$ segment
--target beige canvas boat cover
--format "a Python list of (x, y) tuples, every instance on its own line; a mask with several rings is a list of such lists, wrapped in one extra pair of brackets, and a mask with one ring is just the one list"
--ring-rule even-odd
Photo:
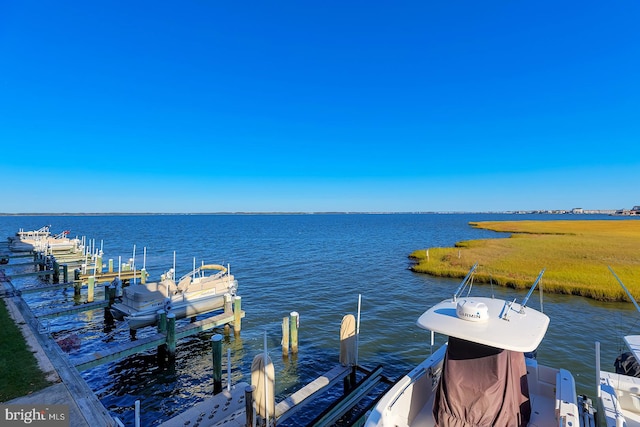
[(434, 401), (433, 413), (437, 427), (526, 427), (531, 414), (525, 361), (523, 353), (495, 348), (450, 337), (441, 377)]

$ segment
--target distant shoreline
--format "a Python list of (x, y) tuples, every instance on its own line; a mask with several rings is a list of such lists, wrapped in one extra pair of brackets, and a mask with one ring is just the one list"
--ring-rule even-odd
[(233, 212), (196, 212), (192, 213), (180, 212), (80, 212), (76, 212), (14, 213), (4, 213), (0, 212), (0, 217), (19, 216), (156, 216), (160, 215), (173, 216), (187, 216), (191, 215), (195, 216), (208, 215), (352, 215), (397, 215), (401, 214), (406, 215), (424, 215), (431, 214), (445, 215), (468, 214), (494, 214), (517, 215), (556, 215), (579, 216), (600, 215), (623, 216), (616, 214), (611, 210), (596, 210), (585, 213), (575, 213), (568, 211), (405, 211), (391, 211), (387, 212), (383, 211), (336, 211), (298, 212), (294, 211), (260, 212), (243, 211)]

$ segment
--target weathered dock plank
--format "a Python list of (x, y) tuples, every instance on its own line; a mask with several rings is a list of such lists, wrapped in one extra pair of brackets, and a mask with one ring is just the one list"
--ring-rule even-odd
[(246, 426), (245, 390), (250, 384), (242, 382), (232, 387), (230, 391), (226, 389), (219, 393), (201, 402), (194, 405), (187, 410), (160, 424), (159, 427), (182, 427), (191, 425), (237, 427), (242, 427)]

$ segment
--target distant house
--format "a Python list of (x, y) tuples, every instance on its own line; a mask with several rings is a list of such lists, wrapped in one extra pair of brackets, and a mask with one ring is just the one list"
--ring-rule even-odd
[(573, 213), (571, 214), (582, 214), (584, 213), (584, 209), (582, 208), (573, 208), (571, 212)]

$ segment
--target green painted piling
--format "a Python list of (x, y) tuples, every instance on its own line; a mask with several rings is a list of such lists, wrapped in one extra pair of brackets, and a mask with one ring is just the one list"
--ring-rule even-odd
[(294, 311), (290, 313), (290, 330), (291, 350), (294, 354), (298, 353), (298, 340), (299, 318), (299, 313)]
[(108, 262), (108, 272), (112, 273), (113, 271), (113, 259), (109, 259)]
[(176, 348), (176, 337), (175, 324), (176, 320), (175, 317), (175, 313), (168, 313), (167, 316), (167, 335), (166, 333), (167, 351), (168, 355), (171, 359), (175, 358)]
[(166, 333), (167, 329), (167, 314), (165, 310), (158, 310), (157, 313), (158, 322), (157, 323), (157, 328), (158, 332), (162, 333)]
[(141, 278), (141, 284), (146, 284), (147, 274), (146, 269), (144, 268), (140, 270), (141, 275), (140, 280)]
[(58, 262), (54, 258), (53, 267), (53, 283), (57, 284), (58, 283), (60, 282), (60, 266)]
[(102, 273), (103, 266), (102, 263), (102, 257), (100, 256), (96, 256), (95, 267), (95, 274)]
[(239, 334), (241, 330), (241, 320), (242, 316), (241, 309), (241, 297), (239, 296), (235, 296), (234, 299), (234, 332), (235, 334)]
[(213, 393), (216, 394), (220, 393), (222, 389), (222, 335), (216, 334), (211, 337), (212, 351), (213, 373)]

